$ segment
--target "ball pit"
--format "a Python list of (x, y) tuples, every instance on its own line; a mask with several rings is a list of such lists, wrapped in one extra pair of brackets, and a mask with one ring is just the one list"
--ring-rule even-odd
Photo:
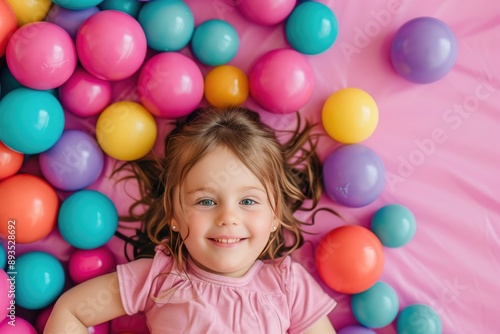
[[(496, 69), (498, 31), (495, 27), (497, 9), (495, 1), (484, 0), (474, 3), (447, 0), (437, 3), (400, 3), (375, 0), (369, 3), (345, 5), (341, 2), (322, 1), (339, 19), (339, 35), (333, 46), (313, 55), (313, 46), (305, 42), (302, 49), (295, 51), (304, 53), (314, 76), (314, 91), (298, 112), (316, 123), (321, 122), (321, 108), (331, 94), (347, 87), (355, 87), (370, 93), (375, 99), (380, 113), (375, 135), (362, 140), (384, 161), (387, 182), (382, 193), (370, 203), (350, 208), (325, 195), (319, 205), (337, 210), (348, 224), (368, 226), (377, 210), (393, 203), (402, 203), (414, 212), (419, 220), (419, 231), (405, 248), (387, 250), (384, 274), (401, 297), (401, 310), (405, 309), (409, 302), (419, 302), (443, 317), (438, 328), (443, 333), (465, 332), (484, 333), (489, 331), (497, 316), (493, 307), (498, 289), (494, 279), (498, 264), (494, 257), (485, 256), (496, 249), (498, 230), (494, 222), (499, 220), (495, 189), (500, 189), (496, 171), (498, 131), (499, 82)], [(290, 46), (285, 39), (287, 20), (294, 9), (307, 1), (262, 1), (253, 19), (246, 14), (238, 2), (222, 0), (209, 1), (185, 0), (197, 25), (211, 19), (223, 20), (233, 25), (241, 38), (238, 53), (230, 62), (248, 76), (259, 57), (270, 51)], [(423, 14), (435, 16), (454, 37), (443, 35), (451, 47), (447, 52), (453, 56), (453, 46), (457, 52), (452, 62), (433, 63), (412, 48), (396, 50), (397, 59), (391, 53), (392, 42), (411, 44), (434, 41), (436, 29), (426, 34), (421, 28), (412, 30), (413, 40), (397, 35), (402, 26)], [(0, 187), (26, 172), (43, 177), (39, 168), (39, 157), (53, 146), (42, 149), (34, 147), (48, 139), (47, 135), (28, 126), (17, 114), (15, 120), (0, 119), (0, 141), (5, 131), (12, 137), (12, 126), (29, 138), (36, 133), (43, 139), (15, 138), (33, 151), (18, 152), (18, 165), (0, 181)], [(0, 24), (0, 52), (3, 41), (5, 52), (18, 16), (25, 15), (23, 26), (43, 20), (50, 22), (58, 5), (46, 0), (18, 1), (8, 0), (0, 3), (0, 21), (11, 24), (3, 36)], [(356, 321), (348, 299), (324, 285), (324, 290), (340, 302), (329, 317), (340, 334), (392, 333), (398, 331), (417, 331), (421, 328), (398, 328), (417, 316), (422, 326), (434, 317), (414, 313), (409, 321), (401, 311), (400, 320), (376, 331), (356, 325), (344, 327)], [(76, 102), (75, 106), (81, 108), (80, 114), (73, 113), (62, 101), (61, 84), (46, 91), (57, 98), (64, 109), (64, 129), (81, 130), (93, 136), (100, 111)], [(113, 102), (129, 99), (139, 103), (137, 77), (146, 60), (163, 51), (151, 50), (131, 75), (115, 80), (99, 78), (113, 87)], [(277, 113), (250, 95), (242, 104), (259, 110), (263, 119), (277, 129), (292, 129), (295, 115), (284, 116), (281, 108), (288, 100), (268, 98), (277, 108)], [(336, 227), (336, 220), (320, 220), (311, 228), (316, 234), (306, 236), (306, 243), (296, 257), (315, 275), (317, 269), (310, 262), (320, 238)], [(140, 7), (160, 1), (104, 0), (98, 4), (100, 9), (122, 11), (138, 19)], [(32, 323), (38, 311), (19, 310), (16, 327), (1, 323), (0, 332), (8, 334), (36, 333), (24, 316)], [(165, 119), (155, 119), (158, 124), (156, 143), (161, 153), (161, 142), (172, 121), (188, 114), (190, 97), (181, 102), (185, 111), (161, 112)], [(67, 242), (63, 241), (50, 247), (52, 236), (25, 244), (19, 243), (18, 256), (30, 248), (44, 247), (68, 262)], [(18, 88), (27, 88), (12, 76), (6, 57), (0, 64), (1, 104), (7, 94)], [(110, 194), (110, 198), (125, 210), (128, 197), (117, 192), (107, 174), (89, 187)], [(196, 104), (213, 104), (207, 96), (207, 78), (212, 68), (197, 59), (189, 45), (176, 51), (195, 62), (205, 80), (205, 101), (200, 97)], [(343, 142), (339, 138), (322, 137), (318, 143), (322, 161)], [(148, 333), (142, 318), (141, 327), (123, 319), (119, 328), (109, 329), (114, 333)], [(399, 247), (407, 242), (409, 235), (392, 244), (372, 222), (372, 230), (386, 247)], [(284, 15), (265, 7), (264, 3), (290, 6)], [(446, 55), (446, 49), (435, 45), (428, 48), (428, 54)], [(111, 241), (110, 247), (121, 257), (123, 252), (121, 245)], [(2, 4), (18, 6), (16, 11), (2, 12)], [(53, 187), (61, 201), (71, 194)], [(172, 100), (159, 100), (158, 109), (170, 105)], [(451, 250), (437, 258), (429, 256), (440, 252), (445, 247)], [(23, 220), (25, 212), (15, 211), (16, 221)], [(48, 75), (32, 82), (39, 84), (51, 79)], [(113, 63), (106, 63), (103, 70), (111, 72)], [(113, 164), (115, 159), (106, 153), (104, 158)], [(56, 254), (61, 243), (66, 254)], [(281, 82), (282, 90), (293, 79)], [(13, 195), (17, 199), (22, 197), (20, 190)], [(29, 8), (28, 4), (39, 5), (40, 9)], [(91, 2), (79, 1), (80, 5), (88, 6)], [(101, 48), (88, 57), (97, 57)], [(0, 202), (0, 212), (5, 209), (4, 202)], [(2, 250), (8, 246), (1, 238)], [(18, 110), (16, 105), (11, 105), (8, 109)], [(121, 90), (121, 85), (127, 86), (127, 92)], [(261, 1), (248, 1), (251, 6)], [(6, 115), (0, 110), (0, 118)]]

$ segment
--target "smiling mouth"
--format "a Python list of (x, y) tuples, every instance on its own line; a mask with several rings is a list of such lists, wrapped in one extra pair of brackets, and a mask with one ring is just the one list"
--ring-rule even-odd
[(232, 244), (237, 243), (245, 239), (239, 238), (228, 238), (230, 239), (222, 238), (213, 238), (210, 240), (212, 240), (219, 243), (228, 244)]

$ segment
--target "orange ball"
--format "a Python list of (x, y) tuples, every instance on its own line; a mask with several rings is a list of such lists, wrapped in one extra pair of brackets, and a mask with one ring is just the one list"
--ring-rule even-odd
[(0, 1), (0, 57), (5, 56), (6, 47), (11, 36), (18, 27), (15, 13), (11, 7), (8, 3), (4, 1)]
[(21, 167), (24, 159), (24, 154), (20, 153), (16, 151), (12, 150), (0, 141), (0, 180), (4, 179), (13, 175), (17, 173)]
[(330, 288), (341, 293), (354, 294), (362, 292), (373, 286), (379, 278), (383, 270), (384, 264), (384, 257), (383, 248), (381, 243), (374, 233), (364, 227), (351, 225), (353, 226), (342, 226), (334, 229), (327, 234), (320, 242), (316, 254), (316, 263), (320, 277)]
[(231, 106), (238, 106), (243, 104), (247, 99), (249, 92), (249, 86), (248, 79), (244, 72), (235, 66), (229, 65), (222, 65), (214, 68), (205, 76), (205, 99), (213, 106), (219, 108), (223, 108)]
[(35, 242), (47, 236), (55, 228), (57, 217), (59, 204), (57, 195), (54, 189), (45, 181), (37, 176), (26, 174), (17, 174), (5, 180), (0, 183), (0, 237), (6, 239), (11, 240), (21, 244)]

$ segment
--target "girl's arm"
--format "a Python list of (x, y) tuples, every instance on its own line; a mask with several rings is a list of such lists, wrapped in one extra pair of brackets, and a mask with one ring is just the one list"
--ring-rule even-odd
[(88, 334), (87, 327), (99, 324), (121, 316), (126, 313), (122, 305), (119, 289), (117, 272), (94, 278), (84, 282), (74, 287), (63, 294), (55, 304), (50, 316), (45, 327), (44, 334)]
[(304, 333), (306, 334), (336, 334), (336, 332), (327, 316), (325, 316), (318, 321), (310, 328)]

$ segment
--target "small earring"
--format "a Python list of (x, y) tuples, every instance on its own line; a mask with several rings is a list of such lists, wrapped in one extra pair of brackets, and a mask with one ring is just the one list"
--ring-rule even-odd
[(273, 226), (273, 231), (276, 231), (277, 227), (278, 226)]
[(176, 226), (174, 224), (172, 227), (172, 230), (175, 230), (176, 228)]

